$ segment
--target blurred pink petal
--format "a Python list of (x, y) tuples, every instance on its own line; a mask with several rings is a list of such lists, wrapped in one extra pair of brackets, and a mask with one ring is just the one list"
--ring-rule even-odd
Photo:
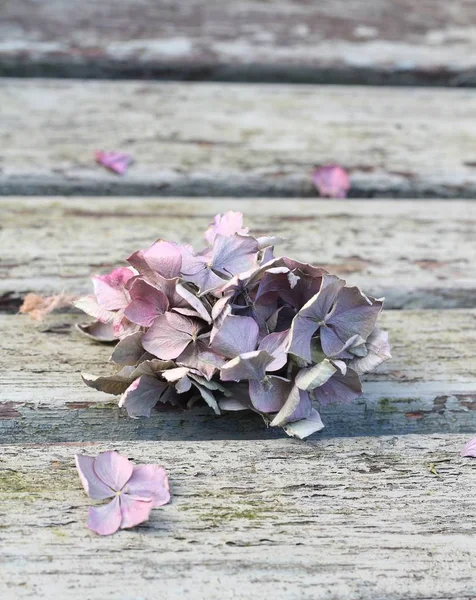
[(341, 167), (337, 165), (329, 165), (317, 168), (313, 174), (313, 181), (321, 197), (340, 198), (345, 198), (350, 188), (350, 181), (347, 172)]
[(114, 451), (99, 454), (94, 463), (94, 469), (97, 476), (107, 485), (116, 491), (120, 491), (131, 477), (133, 470), (133, 465), (127, 458)]
[(136, 497), (140, 497), (144, 498), (148, 497), (152, 499), (152, 506), (157, 507), (166, 504), (170, 501), (170, 495), (168, 479), (164, 468), (155, 464), (149, 465), (138, 465), (134, 467), (132, 475), (124, 489), (125, 494)]
[(122, 518), (119, 496), (115, 496), (111, 502), (105, 505), (95, 506), (89, 508), (88, 528), (100, 535), (109, 535), (116, 532), (119, 528), (121, 524)]
[(102, 500), (114, 496), (115, 491), (108, 486), (99, 478), (94, 469), (94, 464), (95, 458), (87, 455), (75, 455), (75, 461), (82, 485), (89, 497), (98, 500)]
[(466, 444), (461, 451), (461, 456), (464, 457), (469, 457), (476, 458), (476, 438), (474, 438)]
[(133, 162), (133, 158), (128, 154), (116, 151), (95, 151), (95, 158), (96, 162), (111, 171), (122, 176), (126, 171)]

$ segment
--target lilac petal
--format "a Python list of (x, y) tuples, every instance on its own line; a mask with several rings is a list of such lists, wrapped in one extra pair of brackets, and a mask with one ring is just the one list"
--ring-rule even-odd
[(213, 322), (209, 314), (202, 301), (198, 298), (181, 284), (177, 284), (176, 289), (177, 294), (183, 298), (196, 312), (200, 317), (208, 323)]
[(120, 507), (122, 518), (120, 525), (121, 529), (132, 528), (148, 520), (151, 511), (153, 507), (153, 502), (149, 500), (135, 498), (126, 494), (121, 494), (120, 499)]
[(115, 347), (110, 360), (116, 364), (132, 366), (136, 365), (145, 352), (142, 346), (141, 340), (143, 336), (143, 332), (137, 332), (122, 338)]
[(288, 398), (293, 385), (290, 381), (280, 377), (272, 376), (267, 376), (262, 381), (250, 380), (249, 385), (249, 392), (251, 401), (255, 409), (263, 413), (272, 413), (280, 411)]
[(99, 305), (108, 310), (117, 310), (125, 307), (128, 303), (128, 298), (125, 292), (125, 285), (130, 278), (134, 277), (134, 273), (128, 268), (122, 267), (112, 271), (111, 273), (101, 276), (96, 276), (92, 277), (95, 295)]
[(343, 168), (338, 165), (328, 165), (316, 169), (313, 174), (313, 182), (321, 197), (340, 198), (345, 198), (350, 188), (350, 182), (348, 174)]
[(109, 535), (114, 533), (120, 528), (122, 517), (119, 496), (116, 495), (112, 501), (106, 505), (94, 506), (89, 508), (88, 528), (100, 535)]
[(114, 451), (99, 453), (94, 462), (94, 469), (98, 477), (107, 485), (112, 489), (116, 491), (120, 491), (132, 475), (133, 467), (132, 463), (125, 457)]
[(124, 489), (124, 494), (131, 496), (146, 498), (151, 498), (153, 508), (167, 504), (170, 500), (170, 495), (168, 478), (164, 468), (155, 464), (141, 465), (134, 466), (132, 475)]
[(312, 362), (310, 347), (311, 338), (320, 326), (324, 323), (325, 319), (336, 299), (339, 292), (346, 282), (335, 276), (323, 275), (320, 291), (308, 301), (298, 313), (294, 319), (291, 327), (290, 338), (287, 351), (309, 362)]
[(182, 264), (182, 258), (180, 248), (173, 244), (162, 240), (158, 240), (147, 249), (136, 252), (130, 256), (127, 260), (139, 273), (148, 274), (150, 270), (158, 274), (167, 279), (172, 279), (179, 276)]
[(461, 456), (464, 457), (469, 457), (476, 458), (476, 438), (474, 438), (468, 442), (463, 448), (461, 451)]
[(102, 500), (114, 496), (115, 491), (110, 488), (99, 478), (94, 470), (94, 462), (95, 458), (90, 456), (75, 454), (75, 463), (82, 484), (84, 489), (90, 498), (97, 500)]
[(359, 375), (373, 371), (378, 366), (385, 361), (391, 358), (390, 346), (388, 339), (388, 333), (375, 328), (368, 338), (366, 344), (368, 352), (366, 356), (358, 358), (354, 358), (349, 365), (352, 369), (356, 371)]
[(266, 371), (276, 371), (282, 368), (287, 363), (287, 355), (285, 350), (289, 335), (289, 329), (281, 332), (272, 333), (263, 338), (259, 345), (259, 350), (266, 350), (274, 359), (272, 363), (267, 367)]
[(254, 380), (262, 380), (265, 376), (267, 366), (273, 362), (273, 357), (265, 351), (253, 351), (241, 355), (233, 359), (224, 365), (221, 369), (221, 377), (222, 381), (239, 381), (245, 379)]
[(126, 390), (122, 396), (118, 406), (125, 407), (129, 416), (134, 418), (143, 416), (150, 417), (151, 411), (161, 399), (163, 395), (168, 389), (168, 384), (152, 376), (144, 375), (135, 380)]
[(197, 370), (204, 375), (207, 379), (211, 379), (217, 369), (221, 367), (225, 362), (223, 358), (209, 349), (206, 340), (200, 338), (195, 342), (189, 344), (185, 350), (177, 357), (177, 364), (186, 366)]
[(362, 393), (362, 386), (358, 374), (348, 367), (346, 374), (344, 375), (338, 371), (325, 383), (321, 386), (314, 389), (314, 396), (322, 407), (330, 403), (341, 402), (350, 402), (359, 397)]
[(281, 427), (292, 420), (298, 420), (307, 416), (305, 410), (301, 410), (301, 405), (307, 409), (307, 413), (310, 413), (311, 406), (310, 405), (310, 401), (308, 393), (300, 389), (294, 384), (284, 404), (278, 413), (271, 422), (270, 425), (274, 427), (277, 426)]
[(306, 418), (301, 420), (286, 424), (284, 429), (288, 435), (302, 439), (303, 439), (314, 433), (323, 429), (324, 425), (318, 412), (314, 409), (312, 409), (310, 415)]
[(76, 324), (76, 329), (81, 332), (82, 335), (99, 342), (106, 343), (116, 342), (117, 340), (112, 323), (104, 323), (100, 321), (96, 321), (92, 323), (82, 323)]
[(333, 376), (337, 369), (331, 361), (326, 359), (321, 362), (308, 368), (303, 369), (296, 375), (296, 385), (302, 390), (312, 390), (324, 384)]
[(192, 335), (196, 335), (199, 331), (199, 327), (196, 322), (181, 315), (172, 312), (168, 312), (163, 315), (158, 316), (151, 327), (146, 333), (142, 339), (142, 343), (145, 350), (158, 357), (165, 360), (177, 358), (185, 349), (192, 340)]
[[(354, 335), (358, 335), (366, 340), (375, 327), (375, 324), (383, 305), (383, 300), (372, 300), (368, 298), (356, 287), (342, 289), (338, 295), (334, 306), (331, 312), (326, 318), (326, 324), (328, 328), (332, 328), (332, 332), (337, 335), (341, 342), (345, 342)], [(327, 328), (321, 330), (321, 344), (324, 351), (327, 355), (332, 355), (336, 354), (337, 349), (335, 337), (330, 338), (327, 334)]]
[(130, 289), (131, 302), (127, 306), (124, 311), (125, 316), (132, 322), (145, 327), (151, 326), (156, 317), (166, 312), (169, 306), (169, 301), (164, 293), (140, 279), (136, 279)]
[(229, 315), (225, 317), (221, 326), (216, 332), (211, 345), (211, 349), (218, 354), (227, 358), (234, 358), (240, 354), (255, 350), (258, 338), (259, 330), (258, 326), (254, 319), (249, 317)]
[(212, 268), (217, 272), (229, 277), (244, 272), (257, 266), (258, 244), (254, 238), (237, 235), (226, 237), (218, 235), (215, 240), (211, 262)]
[(248, 233), (249, 229), (243, 227), (243, 217), (242, 213), (229, 211), (223, 215), (220, 214), (215, 216), (213, 221), (210, 225), (205, 234), (207, 240), (211, 246), (214, 242), (217, 235), (230, 236), (237, 233), (244, 235)]
[(92, 295), (88, 295), (77, 300), (73, 302), (74, 306), (79, 309), (103, 323), (111, 323), (114, 318), (114, 312), (106, 309), (102, 306), (98, 304), (96, 297)]

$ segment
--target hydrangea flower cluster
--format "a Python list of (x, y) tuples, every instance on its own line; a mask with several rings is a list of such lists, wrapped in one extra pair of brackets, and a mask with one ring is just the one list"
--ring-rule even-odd
[(270, 427), (283, 427), (289, 435), (304, 438), (324, 427), (317, 408), (331, 402), (351, 402), (363, 392), (359, 375), (370, 371), (390, 357), (388, 335), (375, 326), (384, 300), (369, 297), (324, 269), (286, 257), (274, 257), (275, 237), (253, 237), (244, 226), (241, 213), (231, 212), (216, 216), (206, 232), (207, 247), (196, 253), (191, 246), (158, 240), (148, 248), (135, 252), (127, 260), (130, 266), (116, 269), (109, 274), (93, 277), (94, 294), (80, 299), (74, 304), (98, 320), (82, 329), (86, 334), (102, 341), (119, 340), (111, 357), (120, 368), (114, 375), (97, 377), (83, 374), (83, 379), (88, 386), (120, 397), (119, 405), (124, 407), (131, 417), (149, 416), (157, 404), (188, 408), (204, 401), (214, 412), (250, 410), (260, 414)]

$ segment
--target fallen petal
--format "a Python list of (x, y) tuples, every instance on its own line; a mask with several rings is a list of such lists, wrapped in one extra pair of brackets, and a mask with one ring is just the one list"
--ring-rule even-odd
[(90, 507), (89, 509), (88, 528), (100, 535), (110, 535), (114, 533), (119, 529), (122, 519), (119, 497), (115, 496), (113, 500), (109, 503), (104, 505)]
[(120, 491), (131, 477), (133, 470), (133, 465), (127, 458), (114, 451), (108, 451), (99, 454), (94, 461), (94, 470), (97, 476), (107, 485), (112, 489), (116, 491)]
[(140, 524), (148, 520), (151, 511), (153, 507), (153, 500), (137, 499), (126, 494), (120, 494), (120, 510), (122, 515), (122, 519), (120, 525), (121, 529), (131, 528)]
[(117, 151), (95, 151), (95, 159), (97, 163), (103, 166), (107, 169), (119, 175), (123, 175), (134, 161), (131, 155)]
[(337, 165), (328, 165), (316, 169), (313, 174), (313, 181), (321, 197), (340, 198), (345, 198), (350, 188), (350, 181), (347, 172), (341, 167)]
[(115, 491), (108, 486), (99, 478), (94, 469), (94, 464), (95, 458), (90, 456), (75, 454), (75, 463), (82, 484), (84, 489), (90, 498), (97, 500), (102, 500), (114, 496)]
[(468, 442), (463, 448), (461, 451), (461, 456), (464, 457), (471, 457), (476, 458), (476, 438), (474, 438)]

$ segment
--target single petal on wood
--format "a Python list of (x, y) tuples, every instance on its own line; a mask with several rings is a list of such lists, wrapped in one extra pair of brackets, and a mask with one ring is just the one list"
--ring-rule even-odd
[(95, 459), (94, 464), (94, 470), (97, 476), (107, 485), (112, 489), (120, 492), (131, 476), (133, 471), (133, 465), (127, 458), (114, 451), (108, 451), (99, 454)]
[(476, 458), (476, 438), (474, 438), (468, 442), (463, 448), (461, 451), (461, 456), (464, 457), (471, 457)]
[(221, 377), (222, 381), (258, 380), (262, 380), (265, 376), (267, 366), (273, 362), (273, 358), (267, 351), (255, 351), (243, 354), (231, 360), (221, 368)]
[(321, 197), (340, 198), (345, 198), (350, 188), (350, 181), (347, 172), (341, 167), (337, 165), (327, 165), (316, 169), (313, 174), (313, 182)]
[(255, 350), (257, 343), (259, 331), (258, 325), (252, 317), (229, 315), (225, 317), (219, 329), (215, 332), (211, 348), (216, 353), (227, 358), (234, 358), (240, 354), (246, 353)]
[(305, 419), (286, 424), (284, 429), (288, 435), (302, 439), (303, 439), (314, 433), (323, 429), (324, 425), (318, 412), (313, 408), (310, 415)]
[(125, 407), (129, 416), (134, 418), (143, 416), (150, 417), (151, 411), (160, 400), (169, 387), (167, 383), (149, 375), (143, 375), (134, 381), (125, 391), (121, 398), (119, 405)]
[(115, 496), (111, 502), (105, 505), (90, 507), (89, 509), (88, 528), (100, 535), (110, 535), (116, 532), (119, 528), (121, 524), (122, 518), (119, 496)]
[(134, 162), (131, 155), (118, 151), (95, 151), (95, 159), (97, 163), (116, 174), (121, 175), (125, 174), (129, 167)]
[(124, 494), (145, 498), (151, 498), (153, 508), (167, 504), (170, 500), (170, 489), (167, 474), (164, 468), (155, 464), (149, 465), (140, 465), (134, 466), (132, 475), (124, 489)]
[(122, 338), (115, 347), (111, 357), (112, 362), (121, 365), (125, 365), (132, 366), (136, 365), (145, 352), (144, 348), (142, 346), (141, 340), (143, 336), (143, 332), (137, 332)]
[(97, 500), (102, 500), (114, 496), (115, 492), (99, 478), (94, 469), (94, 464), (95, 458), (90, 456), (75, 454), (75, 463), (83, 488), (90, 498)]

